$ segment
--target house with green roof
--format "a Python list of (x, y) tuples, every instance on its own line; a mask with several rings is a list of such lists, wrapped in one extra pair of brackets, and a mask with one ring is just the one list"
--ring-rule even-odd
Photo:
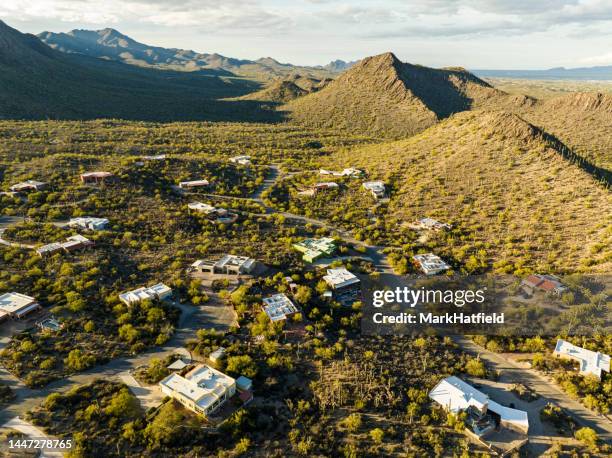
[(293, 248), (303, 254), (302, 259), (306, 262), (312, 263), (318, 259), (332, 256), (337, 249), (334, 239), (326, 237), (327, 238), (314, 239), (310, 238), (297, 243), (293, 244)]

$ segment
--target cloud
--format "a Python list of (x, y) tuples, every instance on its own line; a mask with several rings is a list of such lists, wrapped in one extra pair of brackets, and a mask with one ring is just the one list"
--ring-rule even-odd
[(612, 65), (612, 52), (610, 52), (605, 54), (587, 57), (580, 60), (581, 63), (587, 65)]
[(267, 31), (271, 28), (285, 27), (288, 23), (288, 18), (262, 7), (260, 2), (253, 0), (225, 0), (221, 2), (214, 0), (108, 0), (104, 1), (90, 0), (3, 0), (0, 6), (0, 15), (22, 21), (35, 20), (53, 20), (69, 23), (92, 24), (116, 24), (122, 22), (129, 22), (171, 27), (199, 27), (208, 30), (218, 30), (222, 28), (240, 28), (249, 29), (260, 28)]
[(78, 26), (130, 24), (171, 28), (189, 28), (199, 32), (224, 32), (239, 35), (244, 34), (286, 32), (288, 38), (318, 34), (325, 35), (343, 35), (349, 38), (366, 38), (463, 37), (495, 36), (502, 39), (508, 35), (554, 32), (563, 27), (568, 37), (581, 38), (601, 35), (612, 29), (612, 2), (608, 0), (413, 0), (409, 2), (398, 0), (302, 0), (284, 4), (275, 0), (142, 0), (1, 0), (0, 5), (0, 16), (21, 21), (50, 21), (68, 23)]

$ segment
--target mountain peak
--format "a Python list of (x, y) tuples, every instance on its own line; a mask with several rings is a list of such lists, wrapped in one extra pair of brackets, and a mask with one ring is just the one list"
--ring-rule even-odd
[(307, 124), (314, 123), (318, 126), (339, 125), (358, 132), (379, 135), (405, 136), (414, 134), (455, 113), (493, 103), (508, 95), (493, 88), (487, 83), (464, 70), (437, 69), (402, 62), (391, 52), (365, 58), (345, 72), (319, 92), (302, 97), (288, 104), (287, 109), (292, 112), (292, 117)]
[(369, 64), (388, 65), (397, 65), (402, 63), (393, 52), (386, 52), (381, 54), (369, 57), (362, 60), (363, 65)]

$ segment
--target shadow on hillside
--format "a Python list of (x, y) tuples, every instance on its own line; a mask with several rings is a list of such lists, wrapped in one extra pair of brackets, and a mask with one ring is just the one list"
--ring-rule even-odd
[(612, 187), (612, 171), (595, 165), (583, 157), (574, 152), (556, 137), (543, 131), (544, 138), (551, 143), (559, 151), (562, 156), (571, 163), (577, 166), (589, 174), (598, 181), (604, 185), (608, 189)]
[(448, 70), (442, 70), (404, 64), (401, 69), (400, 76), (410, 91), (441, 119), (446, 118), (455, 113), (465, 111), (470, 109), (472, 105), (472, 100), (460, 91), (449, 79), (449, 73), (456, 77), (457, 79), (472, 80), (472, 76), (461, 72), (455, 72)]

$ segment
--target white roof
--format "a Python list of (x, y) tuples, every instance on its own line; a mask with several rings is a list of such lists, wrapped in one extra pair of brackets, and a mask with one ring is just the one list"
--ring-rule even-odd
[(332, 182), (322, 182), (315, 184), (315, 187), (326, 187), (335, 188), (339, 187), (338, 183)]
[(422, 254), (413, 256), (413, 258), (420, 266), (425, 272), (435, 272), (445, 270), (449, 270), (450, 266), (444, 262), (441, 258), (436, 255), (432, 253)]
[(443, 223), (437, 220), (432, 218), (427, 217), (421, 219), (417, 221), (418, 224), (424, 227), (431, 228), (449, 228), (450, 226), (449, 224), (445, 223)]
[(200, 202), (193, 202), (188, 204), (188, 209), (199, 211), (208, 214), (213, 212), (216, 211), (216, 207), (215, 207), (211, 205)]
[(215, 264), (215, 266), (220, 267), (229, 266), (244, 267), (248, 269), (256, 262), (254, 259), (243, 256), (232, 255), (230, 254), (226, 254), (219, 260)]
[(67, 238), (67, 241), (73, 242), (88, 243), (90, 242), (90, 240), (84, 236), (79, 234), (77, 234)]
[(263, 309), (270, 319), (272, 321), (278, 321), (285, 320), (287, 316), (298, 312), (298, 308), (293, 303), (285, 294), (280, 293), (263, 299), (264, 305)]
[(454, 413), (466, 410), (470, 406), (483, 413), (487, 410), (497, 413), (503, 422), (514, 424), (526, 433), (529, 425), (527, 412), (507, 407), (489, 399), (488, 395), (481, 392), (454, 375), (441, 380), (430, 392), (428, 397), (442, 406), (447, 410)]
[(226, 392), (236, 382), (233, 378), (211, 367), (201, 364), (183, 377), (177, 374), (172, 374), (160, 382), (160, 384), (192, 401), (201, 408), (205, 410)]
[(119, 295), (119, 298), (124, 302), (130, 303), (130, 304), (152, 299), (159, 298), (171, 292), (173, 290), (163, 283), (159, 283), (150, 287), (142, 287)]
[(486, 407), (489, 400), (488, 396), (473, 387), (457, 377), (451, 376), (440, 381), (429, 393), (429, 397), (449, 411), (455, 413), (466, 409), (471, 406), (473, 406), (482, 411)]
[(602, 371), (610, 372), (610, 367), (611, 359), (609, 355), (598, 352), (596, 352), (574, 345), (569, 342), (562, 339), (558, 339), (555, 349), (556, 353), (567, 356), (580, 362), (580, 372), (592, 374), (600, 378)]
[(14, 292), (6, 293), (0, 296), (0, 310), (1, 310), (7, 313), (20, 314), (33, 308), (38, 305), (38, 304), (35, 298), (20, 293)]
[(182, 359), (178, 359), (166, 367), (168, 368), (166, 369), (175, 370), (181, 370), (188, 366), (187, 362), (186, 364)]
[(240, 155), (238, 156), (233, 157), (229, 160), (232, 162), (246, 162), (250, 161), (251, 157), (252, 156), (244, 155)]
[(26, 181), (15, 184), (10, 187), (11, 190), (14, 191), (24, 188), (27, 188), (44, 186), (47, 183), (34, 180), (26, 180)]
[(52, 252), (57, 251), (62, 249), (62, 245), (60, 243), (54, 242), (52, 243), (41, 246), (40, 247), (36, 249), (36, 252), (40, 254)]
[(91, 225), (105, 225), (109, 223), (109, 221), (107, 218), (93, 217), (85, 216), (87, 217), (79, 217), (71, 218), (68, 223), (69, 226), (75, 226), (88, 227)]
[(327, 275), (323, 277), (323, 278), (328, 285), (333, 288), (336, 289), (342, 288), (354, 284), (361, 282), (355, 275), (346, 269), (347, 268), (341, 267), (343, 268), (327, 269)]
[(502, 422), (507, 422), (519, 427), (523, 431), (527, 433), (529, 427), (529, 423), (528, 416), (527, 412), (512, 408), (504, 406), (492, 400), (489, 400), (488, 409), (489, 410), (498, 414), (501, 418)]
[(184, 181), (179, 183), (179, 187), (185, 187), (202, 186), (206, 186), (210, 183), (209, 182), (209, 181), (204, 179), (200, 180)]
[(322, 175), (344, 176), (346, 176), (359, 175), (363, 173), (363, 171), (359, 169), (351, 167), (350, 168), (346, 168), (344, 169), (340, 172), (327, 170), (325, 169), (320, 169), (319, 172)]
[(219, 347), (214, 351), (210, 353), (209, 358), (212, 360), (220, 359), (221, 358), (225, 355), (226, 351), (227, 350), (223, 347)]
[(384, 191), (385, 189), (385, 185), (383, 181), (371, 181), (369, 182), (364, 182), (363, 185), (364, 188), (375, 191)]

